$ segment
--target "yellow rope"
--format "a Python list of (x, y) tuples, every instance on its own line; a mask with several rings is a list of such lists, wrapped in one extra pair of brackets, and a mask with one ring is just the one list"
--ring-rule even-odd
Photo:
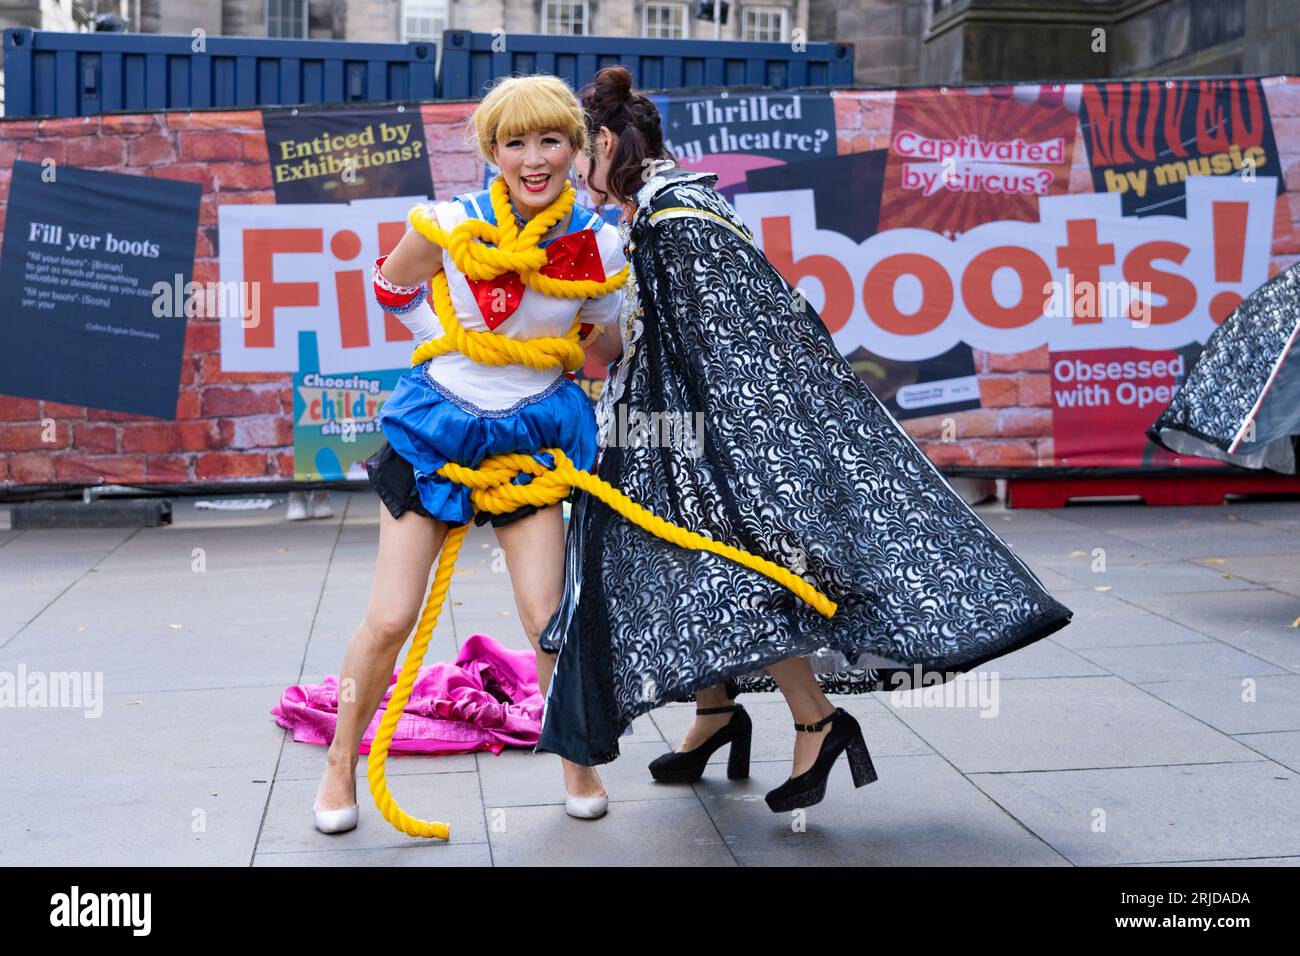
[[(783, 585), (826, 617), (832, 617), (838, 605), (790, 571), (767, 560), (680, 527), (653, 514), (598, 477), (577, 468), (561, 449), (547, 449), (556, 466), (548, 469), (527, 453), (504, 453), (486, 457), (477, 469), (449, 462), (436, 473), (468, 488), (474, 509), (500, 515), (530, 504), (541, 508), (562, 501), (573, 487), (584, 490), (642, 529), (684, 548), (712, 552), (744, 565)], [(575, 297), (599, 296), (622, 286), (627, 279), (628, 267), (605, 280), (559, 280), (539, 274), (547, 256), (535, 243), (569, 212), (575, 197), (569, 182), (558, 200), (520, 231), (515, 223), (504, 181), (498, 176), (490, 190), (498, 225), (468, 218), (449, 233), (432, 221), (423, 205), (410, 212), (410, 223), (432, 242), (448, 250), (458, 269), (470, 278), (489, 279), (514, 270), (527, 285), (545, 294)], [(386, 784), (385, 765), (393, 734), (406, 705), (445, 600), (454, 567), (469, 524), (449, 529), (413, 642), (371, 746), (366, 773), (378, 810), (396, 829), (413, 836), (449, 839), (450, 824), (414, 819), (397, 805)], [(412, 367), (451, 351), (458, 351), (485, 365), (522, 364), (535, 369), (577, 369), (585, 360), (578, 341), (578, 319), (564, 337), (516, 340), (489, 332), (477, 332), (462, 328), (454, 312), (445, 271), (438, 272), (431, 284), (433, 305), (445, 334), (414, 349)], [(533, 476), (527, 485), (512, 484), (521, 472)]]

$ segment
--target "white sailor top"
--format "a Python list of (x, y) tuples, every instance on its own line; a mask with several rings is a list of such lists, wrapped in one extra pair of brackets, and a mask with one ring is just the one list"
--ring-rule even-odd
[[(469, 280), (457, 267), (445, 248), (441, 255), (454, 311), (466, 330), (487, 331), (519, 340), (566, 335), (577, 313), (580, 322), (599, 326), (618, 323), (624, 292), (620, 289), (595, 298), (579, 299), (551, 297), (523, 284), (516, 272), (505, 273), (493, 280)], [(431, 359), (428, 377), (463, 400), (485, 410), (502, 410), (545, 390), (563, 373), (561, 369), (537, 370), (522, 365), (490, 366), (477, 363), (456, 350)], [(589, 278), (600, 281), (627, 265), (619, 230), (590, 210), (574, 204), (568, 223), (558, 222), (537, 245), (547, 251), (550, 261), (542, 273), (561, 279)], [(428, 205), (441, 228), (450, 231), (470, 216), (494, 224), (496, 219), (488, 189)], [(399, 317), (420, 341), (443, 334), (430, 301)]]

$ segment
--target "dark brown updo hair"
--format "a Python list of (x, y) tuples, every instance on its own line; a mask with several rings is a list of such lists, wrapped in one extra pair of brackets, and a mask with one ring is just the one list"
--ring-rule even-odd
[(624, 66), (614, 65), (599, 70), (581, 93), (580, 101), (585, 113), (588, 132), (588, 149), (594, 168), (597, 133), (602, 125), (618, 136), (618, 141), (605, 172), (606, 191), (593, 190), (588, 176), (588, 188), (597, 193), (601, 204), (609, 203), (611, 195), (616, 202), (627, 203), (647, 180), (644, 173), (650, 160), (671, 159), (672, 155), (665, 149), (659, 110), (649, 98), (632, 90), (632, 76)]

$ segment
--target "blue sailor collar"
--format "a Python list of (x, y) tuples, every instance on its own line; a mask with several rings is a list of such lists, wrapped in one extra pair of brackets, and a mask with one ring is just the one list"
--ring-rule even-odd
[[(602, 221), (593, 211), (574, 203), (566, 230), (559, 231), (559, 224), (555, 225), (537, 245), (542, 248), (558, 237), (590, 228), (597, 231)], [(463, 206), (469, 217), (482, 220), (493, 225), (497, 224), (495, 211), (492, 205), (490, 188), (476, 192), (463, 194), (454, 198)], [(521, 229), (528, 223), (517, 211), (512, 196), (509, 201), (517, 224)]]

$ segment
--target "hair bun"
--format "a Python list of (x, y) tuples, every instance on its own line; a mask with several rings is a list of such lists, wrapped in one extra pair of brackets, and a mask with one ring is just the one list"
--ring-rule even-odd
[(589, 141), (596, 142), (600, 130), (605, 127), (618, 138), (613, 153), (603, 164), (605, 187), (594, 191), (593, 196), (602, 204), (611, 198), (626, 203), (634, 197), (642, 184), (646, 160), (671, 158), (664, 145), (661, 115), (653, 101), (644, 94), (633, 89), (632, 75), (626, 67), (616, 64), (599, 69), (582, 92), (580, 100), (585, 116)]
[(603, 68), (596, 73), (593, 83), (598, 95), (621, 104), (629, 101), (632, 97), (632, 77), (628, 69), (620, 64)]

